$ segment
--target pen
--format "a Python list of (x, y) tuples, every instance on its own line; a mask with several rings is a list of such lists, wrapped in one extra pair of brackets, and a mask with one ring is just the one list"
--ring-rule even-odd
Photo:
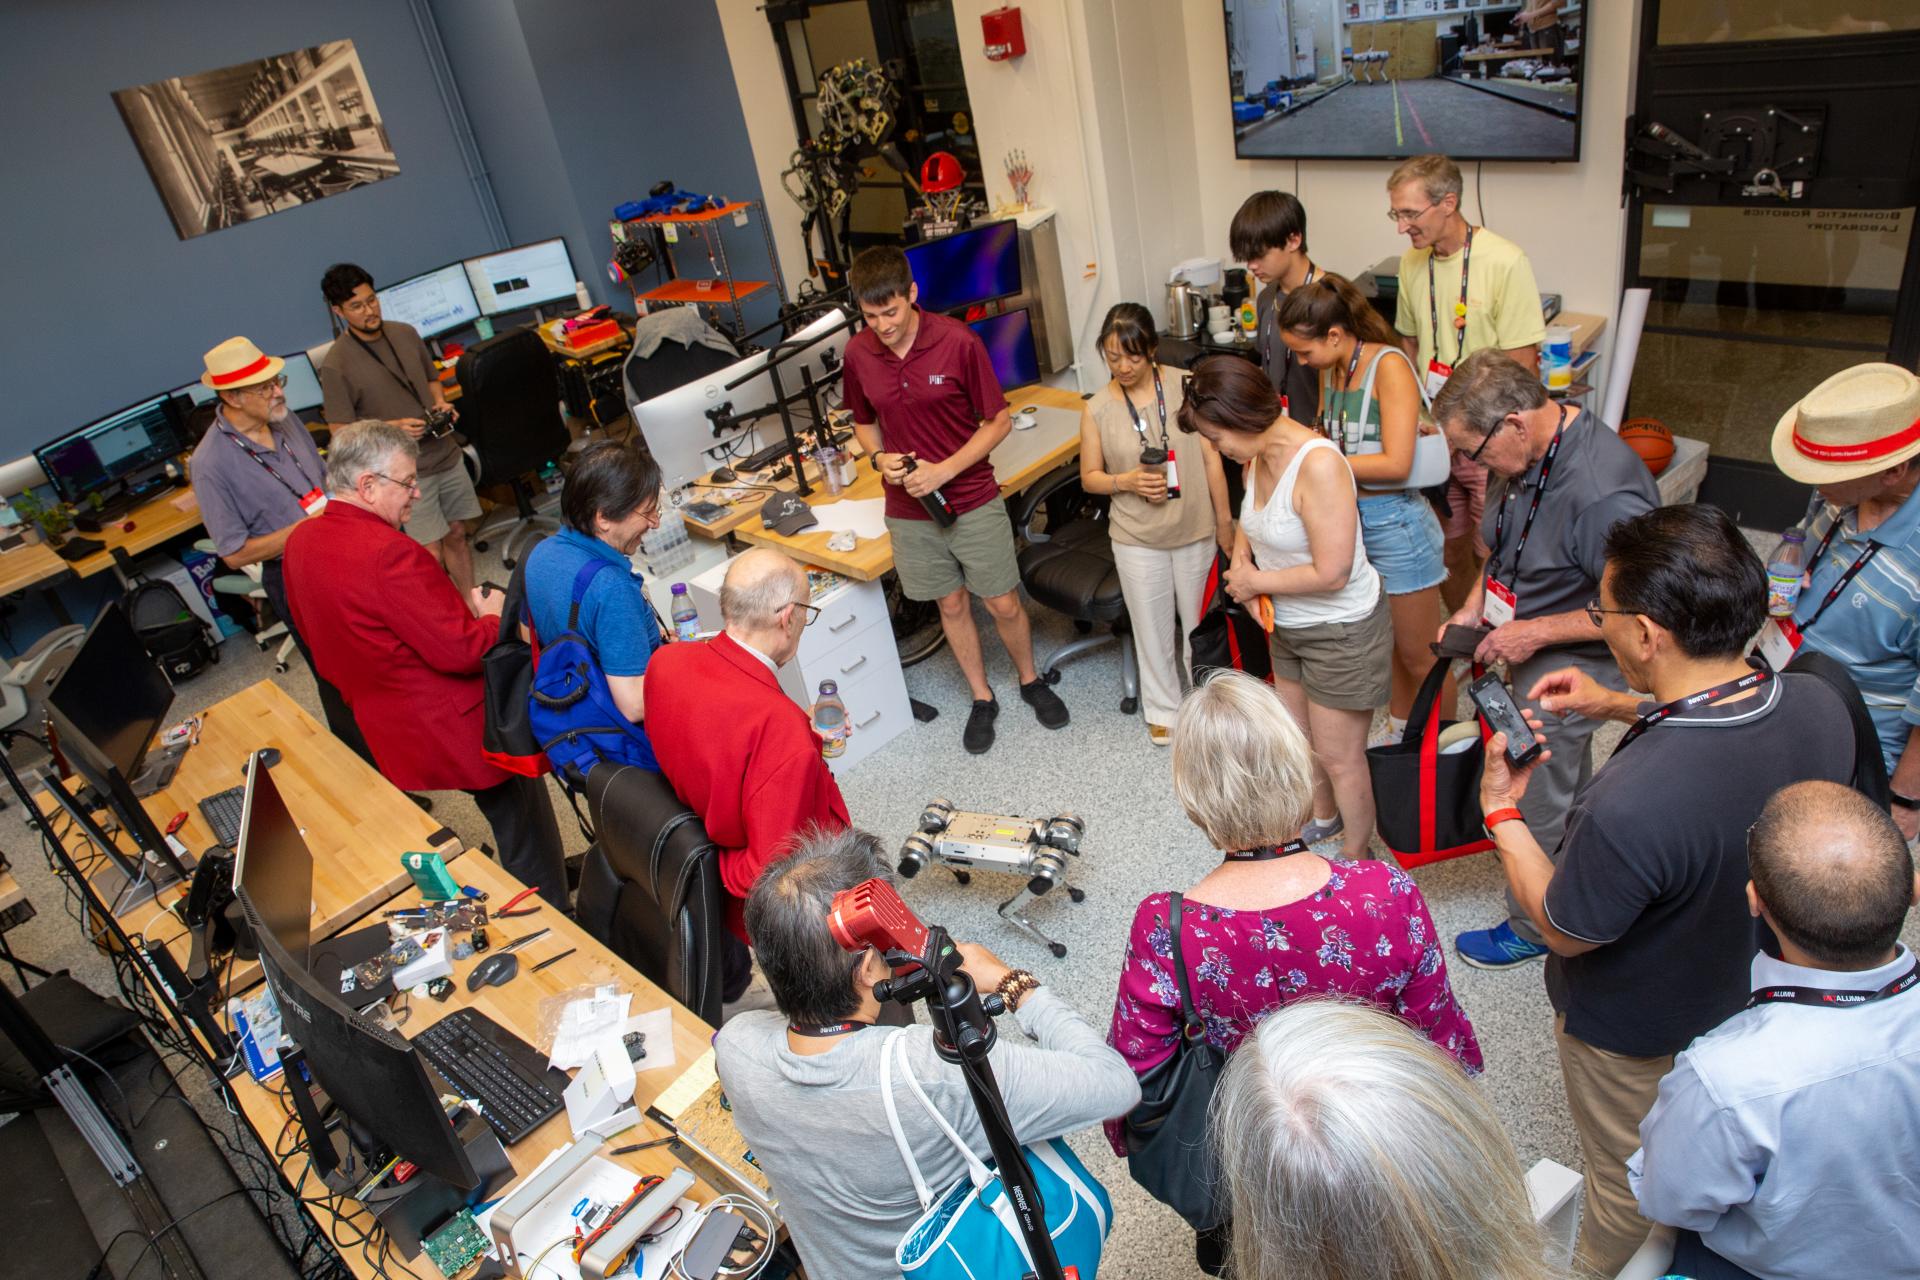
[(558, 962), (575, 953), (578, 948), (569, 948), (569, 949), (550, 958), (532, 966), (530, 972), (537, 972)]
[(678, 1140), (677, 1135), (669, 1136), (620, 1147), (614, 1149), (609, 1153), (616, 1156), (629, 1154), (674, 1143)]

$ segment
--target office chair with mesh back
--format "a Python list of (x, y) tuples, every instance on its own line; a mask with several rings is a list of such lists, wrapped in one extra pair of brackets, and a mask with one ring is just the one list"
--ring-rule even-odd
[(721, 1020), (726, 901), (720, 882), (718, 851), (698, 816), (677, 796), (663, 775), (633, 766), (600, 763), (590, 771), (585, 787), (596, 840), (583, 861), (575, 914), (583, 929), (712, 1026)]
[(526, 328), (499, 335), (468, 348), (459, 359), (455, 373), (461, 390), (456, 428), (467, 440), (466, 460), (476, 488), (506, 484), (515, 494), (514, 508), (496, 508), (471, 532), (475, 549), (486, 550), (488, 534), (509, 526), (503, 563), (511, 569), (524, 546), (559, 528), (558, 519), (535, 512), (530, 475), (566, 453), (572, 437), (560, 413), (558, 377), (552, 356), (534, 328)]
[[(1129, 621), (1109, 535), (1107, 499), (1081, 490), (1077, 462), (1050, 473), (1018, 498), (1010, 512), (1021, 547), (1017, 558), (1022, 583), (1033, 601), (1071, 617), (1085, 634), (1054, 653), (1042, 665), (1039, 674), (1050, 682), (1057, 681), (1059, 664), (1115, 638), (1121, 644), (1122, 713), (1134, 714), (1139, 704), (1138, 668)], [(1092, 634), (1095, 624), (1106, 624), (1107, 632)]]

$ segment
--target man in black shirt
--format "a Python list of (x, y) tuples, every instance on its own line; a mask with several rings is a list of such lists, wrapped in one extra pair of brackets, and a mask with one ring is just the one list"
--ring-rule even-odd
[(1229, 240), (1234, 259), (1245, 262), (1260, 286), (1256, 296), (1256, 343), (1261, 367), (1280, 394), (1286, 413), (1297, 422), (1311, 424), (1319, 413), (1319, 374), (1293, 354), (1280, 337), (1277, 315), (1286, 294), (1319, 277), (1319, 268), (1309, 259), (1306, 243), (1306, 214), (1300, 201), (1291, 193), (1271, 190), (1254, 193), (1238, 208), (1230, 224)]
[(1746, 905), (1746, 831), (1778, 788), (1807, 779), (1849, 782), (1856, 743), (1848, 710), (1831, 687), (1815, 676), (1774, 674), (1749, 666), (1743, 654), (1765, 614), (1765, 570), (1732, 521), (1716, 507), (1662, 507), (1615, 525), (1606, 537), (1604, 572), (1591, 616), (1630, 687), (1651, 692), (1651, 702), (1608, 689), (1577, 666), (1546, 674), (1524, 693), (1549, 712), (1632, 722), (1616, 753), (1575, 799), (1556, 857), (1550, 860), (1516, 807), (1540, 761), (1512, 771), (1501, 734), (1489, 742), (1480, 800), (1512, 892), (1551, 949), (1546, 976), (1569, 1105), (1582, 1145), (1586, 1194), (1577, 1258), (1596, 1274), (1615, 1274), (1648, 1234), (1627, 1180), (1626, 1160), (1639, 1146), (1638, 1130), (1677, 1051), (1742, 1007), (1758, 939)]

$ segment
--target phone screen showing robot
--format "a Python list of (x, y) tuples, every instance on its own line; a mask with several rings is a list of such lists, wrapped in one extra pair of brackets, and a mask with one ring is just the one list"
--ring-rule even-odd
[(1527, 765), (1540, 755), (1542, 747), (1507, 687), (1496, 675), (1488, 674), (1473, 682), (1467, 692), (1493, 732), (1506, 734), (1508, 759), (1515, 767)]

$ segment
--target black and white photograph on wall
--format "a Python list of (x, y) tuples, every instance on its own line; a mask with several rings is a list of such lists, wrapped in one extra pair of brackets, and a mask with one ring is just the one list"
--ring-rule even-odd
[(399, 166), (352, 40), (336, 40), (218, 69), (174, 77), (115, 92), (114, 99), (180, 238), (188, 239), (348, 191), (398, 174)]

